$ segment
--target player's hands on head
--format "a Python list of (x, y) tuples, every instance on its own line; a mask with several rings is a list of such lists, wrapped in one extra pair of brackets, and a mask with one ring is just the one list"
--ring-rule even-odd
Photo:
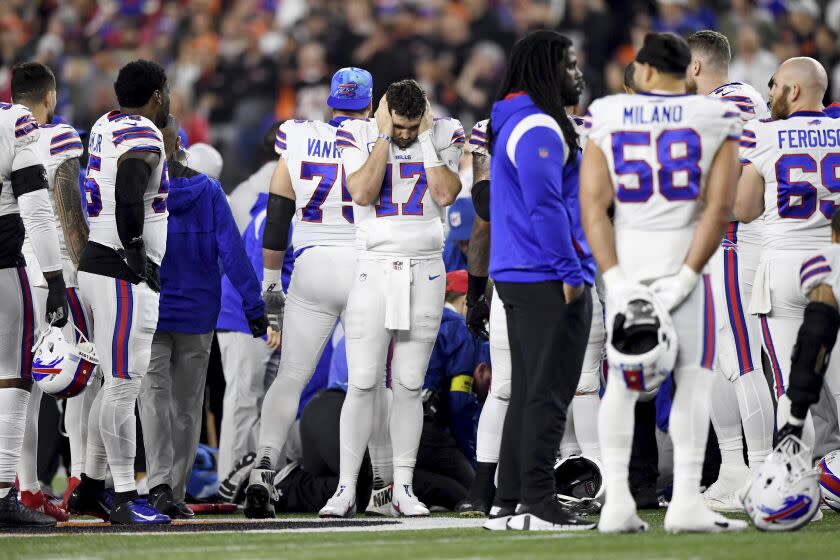
[(376, 121), (379, 133), (389, 136), (393, 136), (393, 119), (387, 102), (386, 95), (383, 95), (379, 102), (378, 106), (375, 112), (374, 117)]
[(426, 98), (426, 107), (424, 112), (422, 116), (418, 131), (418, 135), (423, 133), (426, 131), (431, 130), (434, 124), (434, 117), (431, 106), (430, 102)]

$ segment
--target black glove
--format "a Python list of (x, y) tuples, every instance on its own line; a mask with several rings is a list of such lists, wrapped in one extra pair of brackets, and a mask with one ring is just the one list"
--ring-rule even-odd
[(795, 426), (787, 422), (779, 431), (777, 435), (777, 442), (783, 441), (787, 436), (792, 435), (801, 440), (802, 436), (803, 426)]
[(68, 320), (68, 316), (69, 312), (67, 300), (66, 288), (62, 272), (58, 271), (55, 275), (47, 279), (48, 287), (48, 295), (46, 303), (46, 322), (60, 328), (65, 326)]
[(154, 292), (159, 294), (161, 289), (160, 282), (160, 275), (159, 268), (150, 258), (146, 263), (144, 278), (147, 284)]
[(146, 276), (147, 259), (144, 245), (142, 239), (138, 239), (125, 247), (124, 252), (125, 261), (128, 266), (137, 276), (140, 280), (145, 280)]
[(248, 322), (249, 328), (254, 338), (258, 338), (266, 334), (269, 324), (268, 318), (264, 315), (257, 318), (247, 320)]
[(468, 327), (472, 334), (485, 340), (489, 340), (488, 324), (490, 313), (490, 308), (485, 293), (487, 282), (487, 277), (476, 276), (469, 274), (468, 279), (467, 308), (466, 321)]

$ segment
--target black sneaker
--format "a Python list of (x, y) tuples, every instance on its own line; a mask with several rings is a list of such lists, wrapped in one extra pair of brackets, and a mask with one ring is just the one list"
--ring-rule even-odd
[(56, 525), (56, 520), (52, 517), (31, 509), (23, 505), (18, 499), (18, 493), (17, 488), (11, 487), (6, 496), (0, 499), (0, 527), (51, 527)]
[(68, 509), (70, 513), (81, 515), (87, 515), (97, 517), (105, 521), (110, 519), (111, 508), (113, 499), (113, 494), (108, 490), (96, 492), (87, 489), (83, 478), (81, 483), (74, 489), (68, 501)]
[(254, 469), (251, 474), (248, 486), (245, 493), (245, 502), (244, 513), (247, 519), (267, 519), (275, 517), (275, 509), (272, 501), (276, 498), (276, 491), (273, 485), (275, 475), (275, 471), (266, 469)]
[(458, 514), (463, 517), (487, 517), (491, 508), (490, 507), (489, 503), (479, 499), (471, 499), (469, 496), (458, 504), (455, 509)]
[(519, 512), (508, 520), (506, 527), (510, 530), (537, 531), (577, 531), (594, 529), (597, 525), (594, 521), (580, 517), (561, 504), (557, 497), (553, 497), (539, 504), (528, 506), (523, 506)]
[(511, 516), (517, 513), (521, 507), (520, 505), (510, 505), (497, 502), (490, 508), (488, 516), (490, 518), (484, 523), (483, 528), (487, 530), (498, 531), (507, 530), (507, 523)]
[(191, 519), (195, 517), (194, 511), (184, 502), (176, 502), (173, 512), (168, 515), (173, 519)]
[(160, 513), (173, 517), (178, 511), (176, 502), (174, 498), (173, 491), (169, 485), (165, 484), (160, 484), (150, 489), (148, 499), (149, 503)]

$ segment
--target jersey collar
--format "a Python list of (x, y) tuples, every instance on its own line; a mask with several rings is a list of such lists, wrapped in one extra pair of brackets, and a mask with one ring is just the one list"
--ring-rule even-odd
[(790, 114), (788, 118), (795, 117), (826, 117), (827, 115), (822, 111), (798, 111)]
[(655, 90), (647, 92), (637, 92), (638, 95), (658, 97), (682, 97), (692, 95), (688, 93), (679, 93), (667, 92), (659, 90)]
[(334, 118), (327, 122), (330, 125), (337, 128), (339, 127), (341, 123), (347, 120), (356, 120), (356, 117), (350, 117), (341, 115)]

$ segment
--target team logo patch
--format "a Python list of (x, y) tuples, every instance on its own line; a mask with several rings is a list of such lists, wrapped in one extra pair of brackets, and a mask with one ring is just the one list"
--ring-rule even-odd
[(459, 212), (453, 212), (451, 213), (450, 214), (450, 225), (453, 227), (458, 227), (462, 224), (462, 220), (461, 213)]
[(821, 122), (818, 118), (807, 123), (808, 126), (812, 126), (819, 125)]
[(361, 273), (359, 277), (359, 279), (361, 282), (365, 282), (367, 278), (367, 274), (365, 273)]
[(350, 98), (355, 97), (356, 92), (358, 88), (358, 83), (348, 82), (339, 85), (336, 91), (336, 97), (345, 98)]
[(392, 263), (394, 271), (401, 271), (403, 268), (403, 261), (395, 261)]
[(549, 150), (546, 148), (540, 148), (538, 151), (539, 158), (540, 157), (546, 160), (549, 156)]

